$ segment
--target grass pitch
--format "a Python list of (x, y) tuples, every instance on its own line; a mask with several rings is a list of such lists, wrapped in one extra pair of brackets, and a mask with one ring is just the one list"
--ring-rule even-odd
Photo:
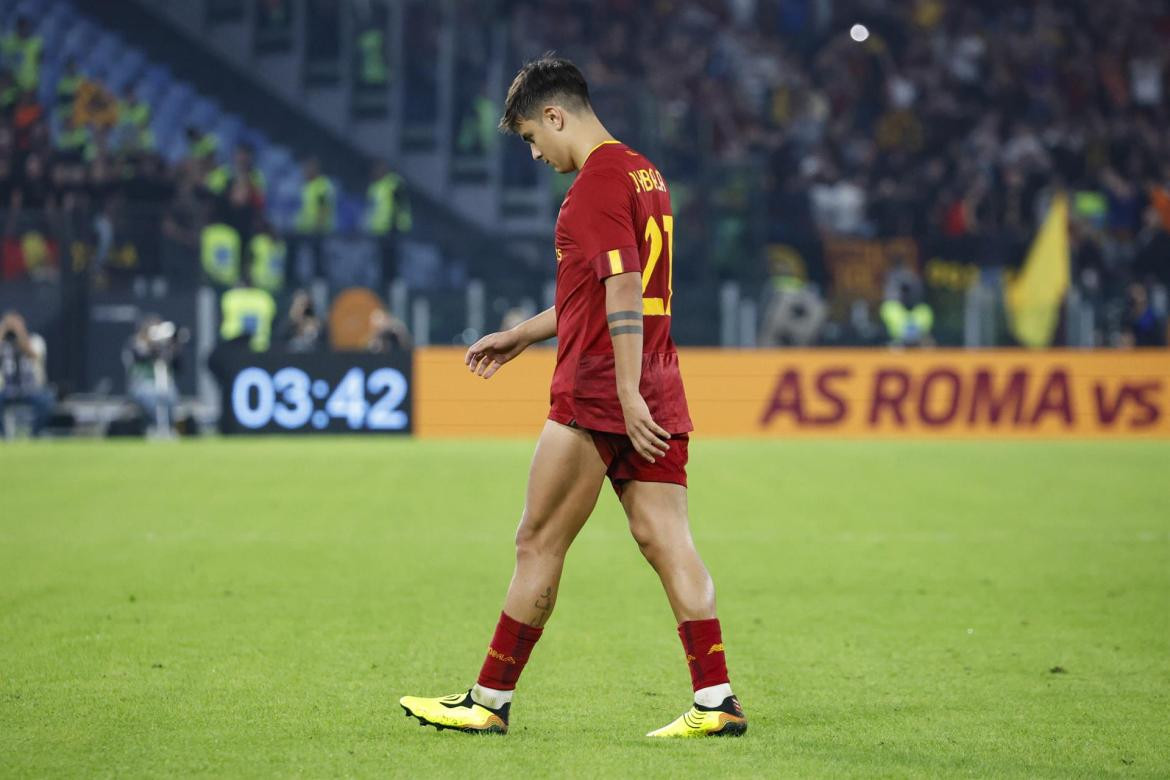
[(176, 445), (55, 443), (0, 447), (0, 776), (642, 776), (1168, 776), (1170, 766), (1170, 445), (1163, 443), (751, 443), (698, 439), (692, 444), (691, 499), (694, 534), (716, 580), (732, 679), (751, 721), (742, 740), (652, 743), (641, 735), (677, 716), (689, 704), (689, 680), (665, 597), (629, 537), (610, 489), (571, 552), (556, 613), (521, 683), (507, 737), (475, 737), (421, 728), (396, 705), (402, 693), (438, 695), (462, 690), (474, 680), (511, 572), (511, 536), (521, 508), (531, 442), (440, 443), (399, 440), (312, 439), (186, 442)]

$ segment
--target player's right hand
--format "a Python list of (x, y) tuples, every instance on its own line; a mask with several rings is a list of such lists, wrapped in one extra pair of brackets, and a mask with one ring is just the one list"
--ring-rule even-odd
[(653, 420), (645, 400), (639, 395), (628, 402), (623, 401), (623, 410), (628, 436), (636, 451), (646, 462), (655, 463), (655, 458), (664, 457), (669, 449), (670, 434)]
[(493, 333), (481, 338), (470, 346), (465, 356), (465, 363), (471, 372), (486, 379), (495, 374), (501, 366), (522, 352), (528, 345), (516, 329)]

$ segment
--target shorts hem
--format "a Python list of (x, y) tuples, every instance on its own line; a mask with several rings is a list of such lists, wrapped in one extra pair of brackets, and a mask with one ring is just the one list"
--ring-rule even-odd
[(547, 419), (562, 425), (571, 427), (574, 423), (574, 419), (571, 415), (561, 414), (551, 411), (550, 412)]

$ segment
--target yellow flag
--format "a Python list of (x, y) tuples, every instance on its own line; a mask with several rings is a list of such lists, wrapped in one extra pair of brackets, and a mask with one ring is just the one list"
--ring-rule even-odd
[(1054, 197), (1044, 221), (1030, 248), (1024, 265), (1020, 272), (1007, 276), (1005, 287), (1005, 302), (1009, 327), (1020, 344), (1036, 348), (1051, 345), (1070, 280), (1067, 197), (1062, 192)]

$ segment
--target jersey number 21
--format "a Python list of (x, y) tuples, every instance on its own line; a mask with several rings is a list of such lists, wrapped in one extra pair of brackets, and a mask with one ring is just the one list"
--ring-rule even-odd
[[(663, 215), (661, 228), (656, 217), (652, 214), (645, 225), (644, 240), (649, 241), (649, 255), (642, 274), (643, 316), (671, 316), (673, 273), (673, 215)], [(667, 280), (665, 297), (647, 297), (646, 292), (663, 256), (664, 242), (664, 232), (666, 236), (665, 244), (666, 252), (664, 272)]]

